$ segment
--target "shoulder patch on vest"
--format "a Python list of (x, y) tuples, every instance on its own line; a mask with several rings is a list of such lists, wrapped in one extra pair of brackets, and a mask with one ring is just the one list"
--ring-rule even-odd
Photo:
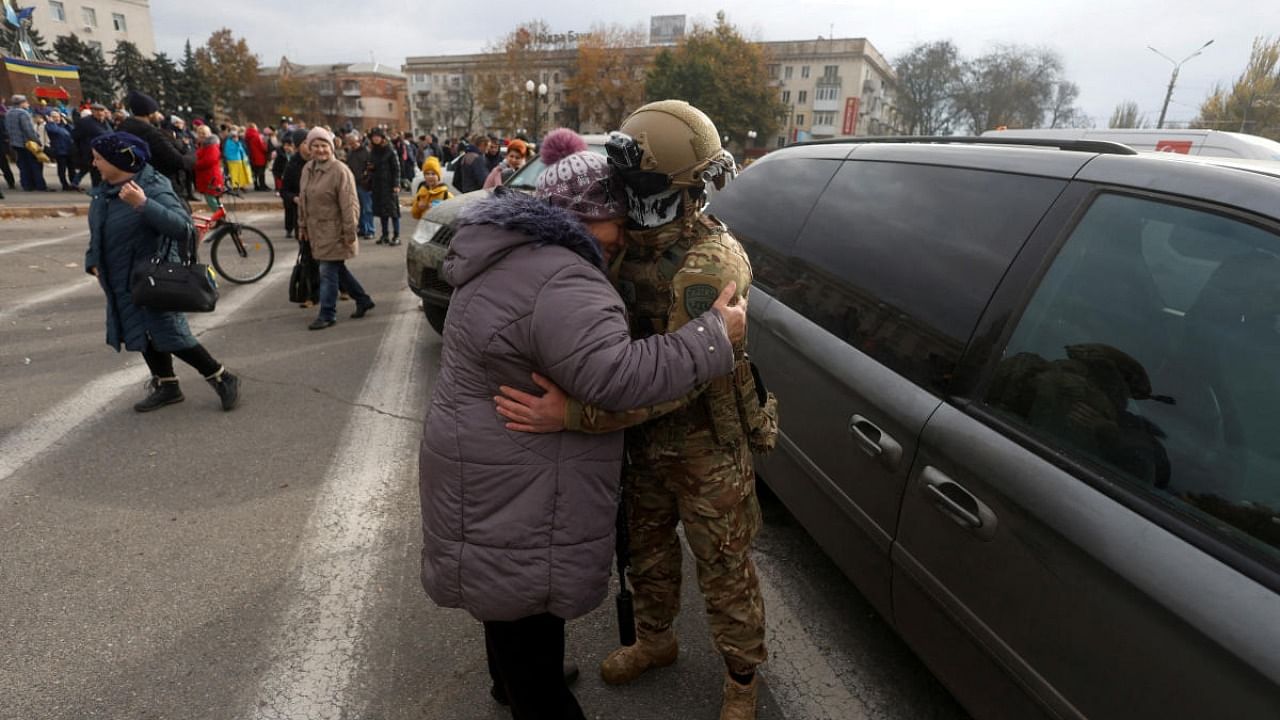
[(683, 296), (684, 307), (690, 318), (694, 318), (710, 310), (719, 295), (719, 291), (714, 286), (706, 284), (695, 284), (685, 288)]

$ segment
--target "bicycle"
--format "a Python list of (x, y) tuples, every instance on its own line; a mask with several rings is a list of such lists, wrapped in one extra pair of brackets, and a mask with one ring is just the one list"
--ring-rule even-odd
[[(275, 256), (274, 246), (267, 235), (255, 227), (229, 219), (228, 208), (220, 203), (220, 207), (211, 215), (192, 214), (192, 218), (197, 235), (197, 243), (209, 242), (211, 262), (218, 275), (233, 283), (244, 284), (255, 282), (265, 276), (272, 268)], [(238, 191), (227, 189), (217, 196), (242, 197)]]

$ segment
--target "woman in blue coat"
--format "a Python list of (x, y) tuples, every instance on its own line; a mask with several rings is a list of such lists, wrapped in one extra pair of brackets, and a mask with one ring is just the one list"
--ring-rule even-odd
[(96, 276), (107, 297), (106, 340), (113, 348), (140, 352), (152, 373), (149, 396), (133, 406), (137, 412), (146, 412), (184, 400), (173, 366), (173, 354), (196, 369), (217, 392), (224, 410), (232, 410), (238, 401), (239, 379), (217, 362), (192, 334), (183, 313), (155, 311), (133, 305), (130, 290), (130, 276), (135, 263), (155, 256), (164, 237), (175, 241), (169, 252), (169, 260), (179, 260), (176, 242), (183, 242), (192, 231), (190, 216), (167, 179), (147, 164), (149, 153), (147, 144), (130, 133), (118, 132), (98, 136), (91, 142), (93, 161), (104, 181), (92, 190), (89, 214), (90, 242), (85, 261), (86, 272)]

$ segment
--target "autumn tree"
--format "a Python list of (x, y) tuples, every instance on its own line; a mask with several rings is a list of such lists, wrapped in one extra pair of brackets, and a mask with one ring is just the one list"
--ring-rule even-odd
[(961, 69), (961, 62), (957, 48), (950, 40), (941, 40), (917, 45), (895, 60), (894, 67), (898, 80), (897, 93), (904, 128), (909, 135), (945, 135), (951, 132), (956, 113), (953, 101)]
[(786, 110), (768, 79), (768, 57), (762, 45), (746, 40), (720, 10), (713, 28), (697, 24), (675, 49), (663, 49), (655, 59), (654, 65), (647, 75), (645, 89), (648, 100), (673, 99), (685, 100), (707, 114), (720, 132), (745, 147), (748, 133), (753, 130), (762, 138), (775, 133)]
[(1145, 115), (1140, 112), (1137, 102), (1130, 100), (1125, 100), (1118, 104), (1114, 110), (1108, 122), (1108, 127), (1115, 129), (1136, 129), (1149, 127), (1149, 123), (1146, 119)]
[(534, 120), (534, 113), (546, 113), (546, 102), (539, 103), (525, 90), (526, 81), (532, 79), (536, 85), (542, 82), (540, 70), (548, 65), (547, 53), (558, 48), (551, 41), (550, 26), (543, 20), (532, 20), (522, 24), (487, 48), (490, 59), (481, 67), (469, 89), (474, 105), (468, 113), (471, 117), (468, 127), (474, 123), (477, 110), (481, 110), (489, 117), (494, 128), (510, 133), (518, 128), (542, 124)]
[(963, 63), (953, 98), (958, 117), (971, 133), (976, 134), (1002, 126), (1013, 128), (1037, 128), (1053, 122), (1058, 126), (1071, 126), (1077, 116), (1081, 117), (1085, 114), (1071, 107), (1078, 90), (1063, 77), (1063, 64), (1058, 54), (1049, 50), (1008, 45)]
[(245, 40), (234, 38), (230, 29), (222, 28), (212, 33), (205, 46), (195, 51), (195, 60), (200, 69), (214, 103), (224, 108), (232, 115), (242, 114), (242, 94), (251, 87), (257, 78), (259, 65), (257, 57), (251, 52)]
[(644, 102), (644, 81), (648, 66), (643, 49), (647, 37), (641, 26), (630, 27), (614, 24), (594, 26), (588, 34), (579, 37), (576, 62), (568, 90), (571, 109), (576, 110), (579, 120), (597, 124), (608, 130), (617, 129), (628, 114)]
[(1266, 38), (1259, 36), (1254, 39), (1251, 54), (1245, 69), (1229, 89), (1220, 84), (1216, 85), (1201, 106), (1197, 125), (1214, 129), (1236, 131), (1258, 135), (1280, 141), (1280, 38)]
[(60, 62), (77, 66), (79, 70), (82, 96), (86, 99), (99, 102), (108, 103), (115, 97), (109, 67), (99, 47), (89, 45), (74, 35), (68, 34), (57, 38), (53, 45), (53, 51)]

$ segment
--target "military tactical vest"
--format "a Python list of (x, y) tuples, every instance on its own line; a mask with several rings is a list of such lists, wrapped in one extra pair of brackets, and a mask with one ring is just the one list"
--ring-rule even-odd
[[(618, 287), (629, 311), (632, 335), (635, 339), (673, 331), (710, 308), (726, 282), (736, 281), (739, 295), (747, 294), (752, 277), (749, 259), (739, 243), (718, 220), (697, 212), (681, 222), (629, 237), (628, 248), (617, 270)], [(668, 457), (691, 451), (712, 451), (748, 440), (755, 449), (761, 426), (770, 426), (776, 435), (776, 403), (757, 383), (743, 347), (736, 347), (734, 372), (711, 381), (704, 392), (690, 405), (627, 431), (631, 457)], [(772, 420), (758, 415), (763, 412), (772, 412)], [(772, 447), (772, 433), (766, 443)]]

